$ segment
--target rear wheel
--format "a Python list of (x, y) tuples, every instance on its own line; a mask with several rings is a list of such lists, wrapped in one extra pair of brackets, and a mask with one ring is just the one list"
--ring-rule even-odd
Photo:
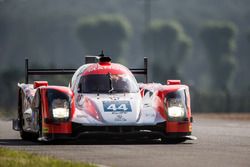
[(22, 126), (20, 129), (20, 135), (23, 140), (34, 141), (38, 140), (37, 139), (37, 134), (36, 133), (26, 132), (23, 130), (22, 131)]
[(42, 125), (42, 116), (41, 109), (40, 109), (38, 117), (38, 138), (42, 138), (43, 137), (42, 132), (42, 128), (43, 130)]

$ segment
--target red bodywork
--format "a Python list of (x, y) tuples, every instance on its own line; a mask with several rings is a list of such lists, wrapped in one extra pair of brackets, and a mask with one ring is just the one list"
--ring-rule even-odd
[[(48, 107), (47, 97), (46, 93), (47, 89), (55, 89), (59, 91), (69, 95), (72, 99), (71, 104), (71, 108), (72, 110), (70, 118), (72, 118), (74, 114), (75, 108), (74, 99), (74, 95), (71, 89), (65, 87), (52, 86), (48, 86), (40, 88), (42, 105), (43, 125), (43, 133), (46, 134), (46, 133), (51, 134), (71, 134), (72, 132), (72, 123), (70, 120), (67, 122), (55, 123), (51, 123), (45, 120), (50, 120), (51, 116)], [(141, 92), (142, 97), (144, 96), (143, 92), (145, 89), (149, 89), (149, 90), (153, 88), (157, 91), (157, 98), (155, 100), (156, 107), (162, 117), (168, 120), (168, 118), (165, 107), (164, 98), (168, 93), (174, 92), (178, 90), (182, 87), (188, 88), (187, 86), (183, 85), (175, 84), (178, 82), (173, 81), (171, 82), (167, 82), (171, 85), (146, 84), (142, 84), (141, 87), (140, 85), (142, 94)], [(166, 125), (165, 132), (168, 133), (191, 133), (192, 131), (192, 122), (191, 118), (192, 118), (191, 112), (190, 101), (190, 96), (187, 90), (187, 120), (183, 121), (166, 121)], [(91, 107), (90, 103), (85, 103), (86, 107)], [(92, 113), (96, 115), (96, 111)]]
[[(189, 90), (188, 86), (181, 84), (180, 80), (168, 80), (166, 85), (151, 83), (143, 84), (139, 84), (140, 92), (142, 99), (146, 97), (146, 93), (149, 92), (154, 95), (153, 108), (158, 112), (160, 116), (164, 120), (164, 135), (168, 136), (173, 134), (176, 137), (185, 137), (191, 135), (192, 129), (192, 118), (190, 102), (190, 97)], [(38, 100), (32, 100), (35, 102), (30, 102), (30, 107), (33, 111), (33, 103), (40, 103), (41, 107), (40, 109), (42, 120), (42, 127), (41, 131), (43, 136), (56, 135), (62, 135), (71, 136), (74, 132), (72, 117), (73, 119), (76, 110), (75, 101), (75, 96), (72, 88), (65, 87), (59, 86), (48, 86), (48, 83), (45, 81), (35, 81), (33, 85), (33, 89), (30, 89), (29, 85), (25, 85), (21, 88), (25, 94), (26, 98), (29, 99), (29, 96), (34, 96), (35, 92), (39, 92), (39, 96)], [(64, 94), (70, 97), (70, 110), (69, 119), (61, 121), (57, 121), (53, 120), (52, 113), (49, 108), (48, 90), (55, 90)], [(130, 70), (123, 66), (119, 64), (108, 62), (100, 62), (98, 63), (91, 64), (84, 70), (77, 75), (81, 76), (112, 73), (113, 74), (126, 74), (133, 75)], [(185, 117), (181, 121), (177, 119), (173, 119), (169, 118), (167, 96), (172, 93), (179, 91), (180, 90), (185, 90)], [(96, 111), (92, 101), (86, 96), (84, 99), (84, 108), (88, 108), (89, 115), (90, 115), (97, 120), (100, 120), (100, 116)], [(20, 94), (20, 99), (23, 99), (22, 94)], [(20, 110), (21, 106), (18, 113), (25, 112)], [(73, 85), (77, 85), (76, 81)], [(34, 133), (36, 130), (34, 127)]]
[[(188, 87), (185, 85), (180, 85), (180, 80), (168, 80), (168, 85), (150, 84), (142, 84), (141, 87), (141, 92), (142, 92), (146, 89), (153, 89), (158, 92), (157, 93), (158, 98), (156, 100), (157, 110), (160, 112), (161, 116), (167, 120), (168, 120), (168, 116), (166, 112), (166, 108), (169, 106), (163, 106), (167, 104), (164, 103), (164, 97), (168, 94), (172, 92), (175, 92), (184, 87), (185, 88), (188, 90)], [(189, 91), (186, 91), (187, 95), (186, 94), (187, 100), (187, 119), (184, 121), (166, 121), (166, 127), (165, 132), (168, 133), (183, 133), (181, 132), (187, 133), (191, 133), (192, 131), (192, 118), (190, 102), (190, 96)], [(142, 95), (143, 97), (143, 93), (141, 93)]]
[[(73, 117), (75, 111), (74, 96), (73, 92), (69, 88), (56, 86), (46, 86), (48, 87), (44, 87), (40, 88), (41, 95), (42, 113), (42, 121), (43, 127), (42, 131), (45, 135), (46, 133), (50, 134), (71, 134), (72, 132), (72, 121), (71, 123), (72, 115)], [(52, 117), (50, 112), (49, 111), (47, 95), (47, 90), (49, 89), (54, 89), (64, 93), (70, 96), (72, 100), (71, 103), (71, 115), (69, 121), (65, 122), (55, 123), (49, 123), (52, 121), (50, 121)], [(46, 121), (47, 120), (49, 121)]]

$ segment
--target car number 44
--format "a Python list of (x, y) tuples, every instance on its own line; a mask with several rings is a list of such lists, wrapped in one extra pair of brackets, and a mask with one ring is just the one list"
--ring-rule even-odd
[(126, 104), (122, 104), (118, 106), (114, 105), (116, 104), (112, 104), (108, 106), (107, 109), (115, 111), (119, 110), (117, 111), (127, 111), (128, 109), (126, 106)]
[(131, 107), (129, 101), (125, 101), (123, 102), (104, 102), (103, 101), (104, 111), (108, 112), (119, 111), (127, 111), (127, 112), (131, 111)]

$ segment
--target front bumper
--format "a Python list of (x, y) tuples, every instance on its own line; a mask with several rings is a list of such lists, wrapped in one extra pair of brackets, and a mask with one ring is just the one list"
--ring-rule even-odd
[(146, 138), (144, 137), (151, 138), (157, 138), (164, 137), (165, 133), (166, 123), (164, 122), (155, 125), (147, 126), (148, 125), (140, 126), (85, 126), (81, 124), (72, 122), (71, 125), (72, 128), (71, 133), (50, 133), (53, 131), (48, 131), (47, 133), (43, 133), (43, 140), (49, 141), (53, 140), (70, 139), (81, 139), (90, 137), (94, 138), (98, 138), (102, 137), (107, 138), (141, 138), (139, 137)]
[(71, 133), (45, 133), (44, 136), (45, 137), (47, 141), (53, 140), (70, 139), (80, 139), (91, 138), (96, 139), (105, 138), (114, 139), (118, 138), (135, 139), (146, 138), (150, 139), (169, 138), (171, 139), (180, 138), (188, 140), (194, 140), (189, 136), (191, 136), (191, 132), (166, 132), (166, 127), (167, 123), (165, 122), (159, 123), (155, 125), (133, 126), (85, 126), (81, 124), (72, 122), (71, 125), (72, 129)]
[(80, 124), (76, 123), (72, 123), (72, 135), (75, 136), (82, 133), (102, 133), (117, 134), (121, 134), (119, 135), (132, 133), (149, 132), (153, 132), (164, 133), (166, 125), (166, 123), (164, 122), (154, 125), (150, 125), (136, 126), (84, 126)]

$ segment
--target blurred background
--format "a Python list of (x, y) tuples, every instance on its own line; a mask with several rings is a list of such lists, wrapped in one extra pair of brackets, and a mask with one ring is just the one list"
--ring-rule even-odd
[[(249, 75), (250, 57), (250, 0), (244, 0), (177, 0), (54, 0), (0, 0), (0, 93), (0, 115), (9, 116), (16, 112), (17, 104), (17, 82), (24, 82), (24, 58), (29, 58), (32, 67), (39, 68), (77, 68), (83, 64), (85, 55), (98, 55), (103, 49), (105, 54), (111, 56), (114, 62), (118, 62), (130, 67), (143, 67), (143, 57), (149, 57), (150, 76), (149, 81), (165, 83), (167, 79), (181, 79), (183, 83), (190, 86), (192, 98), (192, 108), (193, 112), (235, 113), (240, 112), (249, 112), (250, 104), (250, 79)], [(71, 76), (42, 77), (37, 77), (32, 79), (49, 79), (50, 84), (67, 85)]]

